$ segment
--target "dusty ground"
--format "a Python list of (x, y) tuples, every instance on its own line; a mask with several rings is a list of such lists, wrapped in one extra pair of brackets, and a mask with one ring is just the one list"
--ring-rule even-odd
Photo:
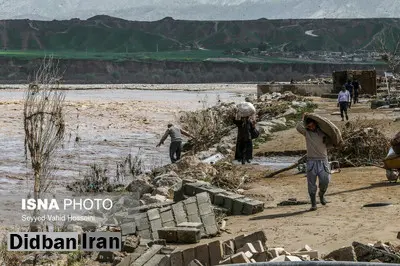
[[(221, 238), (229, 238), (237, 234), (264, 229), (267, 233), (269, 247), (283, 246), (289, 251), (294, 251), (307, 244), (323, 253), (348, 245), (355, 241), (366, 243), (375, 242), (379, 240), (400, 244), (400, 240), (395, 239), (399, 230), (398, 220), (400, 209), (399, 200), (400, 184), (388, 184), (384, 169), (369, 167), (364, 168), (348, 168), (339, 173), (333, 175), (327, 197), (330, 202), (326, 207), (319, 205), (317, 212), (307, 212), (309, 205), (277, 207), (277, 203), (290, 198), (296, 198), (300, 200), (308, 200), (305, 175), (297, 175), (293, 172), (288, 172), (272, 179), (261, 179), (251, 184), (245, 194), (256, 197), (266, 202), (267, 209), (262, 213), (252, 216), (229, 217), (227, 225), (232, 234), (224, 234)], [(356, 119), (365, 119), (380, 125), (382, 130), (390, 137), (400, 129), (400, 122), (393, 123), (394, 112), (385, 110), (372, 111), (365, 102), (354, 107), (349, 111), (350, 121), (360, 122)], [(305, 140), (292, 128), (291, 130), (275, 133), (272, 140), (260, 146), (259, 152), (294, 150), (305, 150)], [(340, 116), (331, 116), (330, 114), (337, 110), (333, 101), (320, 99), (314, 99), (320, 105), (316, 112), (327, 117), (341, 125)], [(374, 208), (363, 208), (364, 203), (391, 202), (393, 206)], [(252, 173), (262, 170), (251, 168)]]

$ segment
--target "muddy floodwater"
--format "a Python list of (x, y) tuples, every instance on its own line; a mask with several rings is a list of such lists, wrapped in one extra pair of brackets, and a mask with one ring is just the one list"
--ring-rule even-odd
[[(53, 195), (59, 198), (73, 196), (65, 188), (67, 184), (82, 177), (92, 164), (96, 163), (107, 168), (111, 176), (115, 175), (116, 163), (122, 161), (130, 154), (135, 155), (140, 151), (146, 168), (160, 166), (169, 163), (168, 152), (168, 142), (159, 148), (155, 147), (166, 128), (166, 124), (170, 121), (175, 121), (180, 111), (193, 110), (216, 104), (218, 100), (225, 102), (241, 102), (244, 98), (238, 94), (241, 86), (225, 85), (207, 85), (182, 86), (175, 90), (170, 88), (153, 85), (150, 89), (140, 90), (107, 88), (103, 89), (66, 90), (66, 106), (65, 110), (66, 130), (65, 140), (56, 157), (57, 165)], [(2, 204), (0, 221), (2, 225), (21, 222), (21, 198), (26, 197), (32, 188), (32, 174), (29, 170), (29, 163), (26, 162), (24, 152), (23, 109), (24, 90), (16, 88), (0, 89), (0, 200)], [(245, 93), (256, 93), (256, 87), (248, 85)]]

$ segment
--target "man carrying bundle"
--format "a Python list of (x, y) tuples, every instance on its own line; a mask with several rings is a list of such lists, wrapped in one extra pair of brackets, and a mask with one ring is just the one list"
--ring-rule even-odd
[(302, 134), (306, 138), (307, 156), (307, 173), (308, 191), (311, 201), (311, 207), (310, 211), (314, 211), (317, 210), (316, 198), (317, 188), (316, 182), (319, 177), (319, 197), (322, 205), (326, 205), (327, 201), (325, 200), (324, 195), (327, 191), (330, 180), (330, 169), (327, 152), (327, 143), (328, 137), (320, 128), (315, 120), (307, 117), (308, 113), (304, 113), (302, 121), (299, 122), (296, 128), (298, 132)]

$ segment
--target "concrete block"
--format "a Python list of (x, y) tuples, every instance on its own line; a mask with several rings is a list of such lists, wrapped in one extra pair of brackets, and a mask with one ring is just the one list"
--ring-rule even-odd
[(175, 265), (171, 265), (170, 257), (169, 256), (165, 256), (164, 254), (164, 256), (160, 261), (158, 265), (159, 266), (173, 266)]
[(192, 214), (194, 215), (189, 215), (188, 217), (188, 221), (190, 222), (201, 223), (202, 221), (199, 215), (200, 214)]
[(254, 259), (250, 259), (251, 264), (252, 263), (256, 263), (257, 261)]
[(152, 235), (150, 229), (146, 229), (144, 230), (138, 231), (139, 236), (141, 236), (141, 238), (146, 239), (151, 239), (152, 237)]
[(292, 255), (296, 256), (301, 255), (309, 255), (311, 259), (318, 259), (319, 257), (319, 252), (315, 250), (310, 250), (312, 251), (307, 251), (295, 252), (290, 255)]
[(154, 233), (153, 231), (151, 235), (152, 239), (157, 240), (159, 239), (159, 236), (157, 231), (154, 231)]
[(178, 241), (178, 232), (177, 228), (173, 227), (169, 227), (171, 228), (162, 228), (158, 230), (158, 235), (160, 239), (165, 239), (167, 243), (177, 243)]
[(273, 258), (279, 257), (280, 255), (277, 249), (269, 249), (268, 252), (271, 256)]
[(397, 239), (400, 239), (400, 232), (398, 232), (397, 237)]
[(245, 251), (247, 252), (243, 252), (246, 256), (247, 258), (251, 259), (253, 257), (253, 253), (249, 251)]
[(238, 252), (240, 253), (237, 253), (231, 256), (231, 259), (232, 263), (238, 263), (236, 264), (243, 263), (251, 263), (249, 258), (242, 252)]
[(160, 215), (159, 211), (156, 207), (155, 209), (148, 210), (147, 212), (148, 218), (150, 221), (159, 219), (161, 218)]
[(203, 224), (198, 222), (185, 222), (178, 224), (178, 227), (185, 227), (194, 228), (201, 229), (202, 226), (203, 228)]
[(179, 227), (177, 232), (178, 240), (179, 243), (186, 243), (188, 244), (197, 243), (199, 242), (201, 238), (201, 234), (199, 229), (191, 228), (185, 228)]
[(309, 245), (305, 245), (305, 246), (297, 251), (298, 252), (308, 251), (312, 251), (313, 250)]
[(286, 256), (284, 255), (280, 255), (282, 256), (279, 256), (269, 261), (272, 262), (282, 262), (286, 261), (285, 258), (286, 260)]
[(300, 255), (296, 256), (298, 257), (303, 261), (310, 261), (311, 259), (309, 255)]
[(188, 221), (187, 216), (187, 215), (184, 209), (184, 205), (183, 202), (179, 202), (173, 205), (172, 204), (173, 215), (174, 213), (175, 220), (177, 224)]
[(175, 221), (169, 221), (171, 222), (163, 223), (163, 227), (175, 227), (176, 226)]
[(202, 265), (210, 265), (210, 261), (209, 248), (207, 244), (203, 245), (201, 245), (196, 247), (195, 250), (195, 255), (197, 260), (199, 260)]
[(245, 202), (246, 202), (244, 198), (240, 198), (233, 200), (232, 213), (231, 211), (232, 215), (241, 215), (242, 213), (242, 211), (244, 207)]
[(174, 217), (171, 209), (163, 212), (160, 212), (161, 220), (163, 224), (167, 223), (168, 222), (174, 221)]
[(218, 229), (214, 213), (212, 213), (210, 214), (201, 216), (201, 222), (203, 223), (205, 230), (206, 234), (212, 236), (217, 234), (218, 233)]
[(222, 193), (218, 193), (214, 195), (214, 200), (213, 204), (218, 206), (223, 207), (224, 205), (224, 200), (225, 196), (224, 195), (226, 194)]
[(208, 190), (208, 191), (211, 203), (214, 204), (215, 204), (215, 195), (219, 194), (220, 193), (225, 192), (225, 190), (220, 188), (216, 188), (214, 187)]
[(185, 206), (186, 212), (188, 216), (195, 215), (199, 215), (199, 212), (198, 207), (196, 203), (188, 203), (190, 204), (185, 204)]
[(170, 260), (171, 266), (187, 266), (185, 265), (184, 264), (183, 259), (183, 255), (182, 251), (179, 251), (171, 253), (170, 258)]
[(152, 232), (156, 232), (163, 227), (161, 221), (161, 219), (158, 219), (150, 221), (151, 227)]
[(150, 223), (147, 217), (147, 216), (144, 218), (136, 219), (135, 223), (136, 223), (137, 230), (141, 231), (143, 230), (150, 229)]
[(134, 214), (130, 214), (132, 215), (128, 215), (122, 218), (122, 224), (128, 223), (130, 222), (134, 222), (135, 220), (136, 215)]
[(171, 206), (167, 206), (159, 208), (159, 211), (160, 213), (165, 212), (173, 209), (172, 208)]
[(302, 261), (299, 257), (295, 256), (286, 256), (285, 259), (285, 261)]
[(199, 204), (198, 206), (200, 216), (201, 215), (205, 215), (213, 213), (213, 209), (211, 203), (202, 203), (204, 204)]
[(222, 246), (220, 241), (216, 241), (208, 243), (208, 247), (210, 260), (210, 265), (217, 265), (221, 260), (223, 256)]
[(263, 252), (265, 251), (264, 244), (259, 240), (257, 241), (252, 243), (252, 244), (256, 250), (258, 254), (259, 253)]
[(223, 207), (227, 209), (232, 211), (233, 209), (233, 204), (235, 199), (243, 198), (244, 197), (243, 195), (232, 193), (234, 194), (229, 194), (224, 197), (224, 200)]
[(253, 245), (254, 244), (249, 243), (246, 243), (242, 248), (237, 249), (237, 252), (245, 252), (243, 253), (249, 252), (253, 254), (259, 253), (257, 251)]
[(183, 257), (183, 263), (185, 266), (189, 264), (189, 263), (195, 259), (196, 259), (195, 254), (195, 249), (193, 248), (189, 248), (187, 249), (186, 249), (182, 251)]
[(260, 253), (254, 254), (253, 259), (257, 262), (266, 262), (267, 260), (267, 256), (266, 252), (262, 252)]
[(199, 185), (196, 183), (187, 183), (183, 185), (184, 194), (188, 196), (192, 196), (196, 195), (196, 187)]
[(162, 247), (161, 245), (154, 245), (151, 247), (132, 264), (134, 266), (142, 266), (144, 265), (160, 251)]
[(206, 184), (202, 185), (204, 184), (197, 186), (196, 185), (195, 190), (196, 194), (205, 193), (207, 193), (210, 188), (211, 190), (211, 186), (208, 184)]
[(207, 189), (207, 192), (203, 192), (203, 193), (196, 194), (196, 198), (198, 205), (205, 204), (203, 203), (207, 203), (211, 204), (211, 200)]
[(246, 200), (244, 200), (243, 205), (242, 214), (247, 215), (249, 215), (261, 212), (265, 209), (264, 208), (265, 203), (261, 201), (250, 199)]
[(121, 225), (121, 230), (122, 236), (131, 235), (137, 234), (136, 233), (136, 223), (134, 222), (128, 222), (130, 223), (125, 223)]
[(223, 242), (222, 241), (222, 246), (223, 256), (230, 256), (234, 254), (235, 252), (235, 245), (233, 240), (227, 240)]
[(132, 236), (127, 236), (123, 241), (122, 251), (124, 252), (131, 253), (135, 252), (135, 251), (139, 245), (139, 243), (140, 239), (138, 237), (131, 235)]
[(184, 205), (191, 204), (191, 203), (195, 203), (197, 202), (197, 198), (193, 196), (194, 197), (190, 197), (186, 199), (183, 201)]
[(347, 246), (349, 247), (344, 247), (337, 250), (333, 251), (324, 257), (324, 259), (333, 259), (336, 261), (357, 261), (357, 258), (354, 247), (352, 246)]

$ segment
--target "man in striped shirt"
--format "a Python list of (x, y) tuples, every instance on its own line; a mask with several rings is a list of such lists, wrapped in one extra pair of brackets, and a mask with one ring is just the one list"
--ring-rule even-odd
[(348, 120), (348, 116), (347, 112), (348, 106), (351, 101), (351, 98), (350, 93), (346, 88), (344, 85), (342, 89), (339, 93), (338, 98), (338, 107), (340, 107), (340, 112), (342, 120), (343, 122), (344, 120), (344, 114), (346, 118), (346, 120)]

